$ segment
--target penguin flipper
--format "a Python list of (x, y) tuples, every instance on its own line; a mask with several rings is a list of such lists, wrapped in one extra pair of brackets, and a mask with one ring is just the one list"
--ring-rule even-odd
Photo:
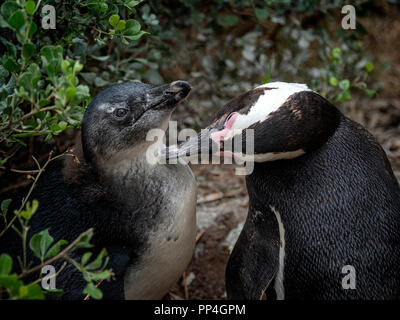
[(271, 210), (264, 212), (250, 208), (245, 224), (232, 252), (226, 270), (226, 281), (227, 295), (228, 299), (239, 300), (260, 300), (263, 294), (270, 285), (278, 270), (279, 264), (279, 249), (280, 243), (279, 226), (274, 214)]

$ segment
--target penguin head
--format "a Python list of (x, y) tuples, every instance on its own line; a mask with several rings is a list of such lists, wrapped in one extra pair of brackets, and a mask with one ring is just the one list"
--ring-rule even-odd
[(329, 102), (303, 84), (278, 82), (272, 82), (258, 87), (234, 98), (216, 112), (209, 125), (196, 137), (191, 137), (185, 142), (175, 147), (171, 147), (166, 152), (169, 159), (176, 157), (191, 157), (196, 154), (205, 154), (236, 157), (245, 160), (251, 159), (257, 162), (261, 162), (295, 158), (316, 148), (322, 143), (335, 131), (340, 119), (340, 112)]
[(145, 151), (147, 144), (152, 143), (146, 141), (146, 136), (149, 130), (157, 128), (166, 130), (170, 116), (176, 105), (188, 95), (191, 89), (190, 83), (183, 81), (175, 81), (170, 84), (155, 86), (138, 82), (130, 82), (115, 84), (101, 91), (90, 103), (85, 113), (82, 123), (82, 143), (83, 151), (86, 161), (93, 164), (116, 162), (121, 159), (134, 157), (138, 154)]

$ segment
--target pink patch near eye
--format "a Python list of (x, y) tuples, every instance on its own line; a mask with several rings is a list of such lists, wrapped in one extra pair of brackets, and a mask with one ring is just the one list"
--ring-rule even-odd
[(228, 120), (225, 124), (224, 129), (220, 131), (212, 133), (210, 136), (211, 139), (217, 143), (218, 143), (222, 140), (224, 140), (224, 138), (228, 133), (233, 125), (235, 121), (235, 120), (239, 114), (236, 112), (235, 112), (231, 114)]

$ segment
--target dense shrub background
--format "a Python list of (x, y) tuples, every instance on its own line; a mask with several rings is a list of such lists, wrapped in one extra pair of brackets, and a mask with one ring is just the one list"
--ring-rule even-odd
[[(355, 94), (372, 100), (382, 87), (382, 82), (369, 80), (377, 70), (388, 68), (387, 64), (375, 65), (374, 56), (363, 46), (366, 30), (358, 19), (356, 30), (343, 30), (340, 25), (342, 8), (346, 1), (230, 0), (211, 0), (135, 1), (123, 0), (15, 1), (7, 0), (0, 7), (0, 164), (3, 192), (1, 196), (3, 219), (11, 198), (31, 181), (36, 181), (46, 162), (65, 152), (72, 142), (90, 98), (107, 85), (120, 81), (138, 80), (156, 84), (188, 77), (199, 87), (192, 93), (209, 96), (209, 103), (178, 113), (179, 124), (196, 128), (225, 100), (257, 84), (274, 80), (305, 82), (335, 103), (350, 101)], [(23, 284), (16, 273), (12, 275), (10, 258), (3, 255), (0, 259), (0, 298), (44, 298), (40, 288), (31, 284)], [(26, 197), (12, 222), (18, 223), (22, 244), (29, 250), (25, 236), (32, 215), (40, 204)], [(97, 298), (102, 297), (94, 283), (111, 275), (105, 271), (105, 263), (95, 264), (96, 268), (85, 270), (86, 261), (79, 266), (88, 282), (86, 292)], [(395, 1), (381, 2), (357, 0), (351, 2), (357, 8), (357, 19), (381, 12), (382, 7), (392, 6)], [(56, 30), (46, 30), (41, 27), (42, 9), (48, 3), (56, 8)], [(20, 275), (27, 270), (27, 263), (20, 263), (20, 268), (12, 269)], [(45, 258), (55, 257), (60, 251), (62, 243)], [(8, 232), (13, 232), (9, 221), (3, 220)], [(37, 237), (48, 240), (50, 236), (44, 232)]]

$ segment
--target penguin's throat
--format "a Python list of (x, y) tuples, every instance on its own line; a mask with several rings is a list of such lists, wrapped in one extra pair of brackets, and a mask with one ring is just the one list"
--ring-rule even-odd
[(149, 145), (141, 144), (143, 145), (133, 147), (125, 150), (112, 153), (113, 152), (108, 153), (107, 155), (103, 155), (97, 159), (96, 164), (99, 170), (105, 173), (122, 174), (126, 175), (126, 172), (136, 168), (142, 168), (151, 167), (151, 164), (146, 157), (146, 151)]

